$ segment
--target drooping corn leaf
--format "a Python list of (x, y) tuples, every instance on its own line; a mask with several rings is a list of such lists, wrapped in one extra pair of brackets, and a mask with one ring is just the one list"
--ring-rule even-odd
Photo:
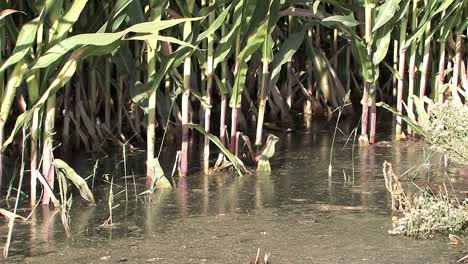
[(189, 129), (190, 128), (194, 128), (205, 136), (209, 138), (209, 140), (215, 144), (220, 150), (229, 160), (236, 170), (239, 175), (243, 177), (243, 174), (238, 164), (237, 157), (228, 150), (221, 142), (218, 137), (215, 136), (205, 131), (203, 127), (197, 124), (188, 124)]
[(13, 9), (5, 9), (0, 11), (0, 21), (2, 20), (9, 15), (16, 13), (21, 13), (25, 15), (27, 14), (25, 13), (24, 12)]
[(399, 73), (397, 69), (396, 69), (392, 66), (390, 66), (387, 62), (383, 61), (384, 66), (391, 72), (394, 77), (395, 75), (395, 78), (400, 79), (401, 79), (400, 73)]
[(1, 208), (0, 209), (0, 215), (3, 215), (7, 220), (14, 219), (18, 219), (24, 221), (27, 219), (19, 215), (14, 213)]
[(13, 141), (14, 137), (25, 123), (26, 121), (31, 120), (31, 117), (35, 109), (42, 107), (49, 97), (53, 95), (69, 81), (74, 74), (77, 68), (78, 61), (87, 49), (86, 46), (85, 48), (79, 49), (73, 52), (60, 71), (55, 79), (39, 99), (34, 106), (33, 106), (27, 111), (18, 116), (14, 127), (10, 135), (4, 143), (2, 147), (2, 150), (6, 148)]
[(154, 173), (151, 176), (151, 184), (150, 189), (146, 191), (141, 193), (140, 195), (153, 193), (155, 190), (164, 189), (168, 189), (172, 188), (172, 186), (169, 181), (165, 176), (164, 172), (159, 162), (158, 158), (157, 158), (147, 161), (147, 166), (151, 167)]
[(20, 85), (26, 73), (27, 69), (27, 65), (24, 60), (20, 60), (15, 66), (10, 74), (1, 99), (0, 104), (1, 102), (0, 109), (0, 118), (4, 122), (6, 122), (9, 116), (9, 114), (16, 92), (16, 90)]
[(400, 114), (392, 107), (382, 102), (378, 102), (377, 104), (376, 102), (376, 106), (382, 107), (387, 110), (391, 112), (396, 115), (400, 116), (412, 129), (415, 132), (421, 135), (426, 136), (426, 134), (422, 127), (417, 124), (414, 122), (407, 116)]
[(74, 171), (67, 163), (62, 160), (58, 159), (55, 159), (53, 163), (55, 168), (67, 178), (77, 187), (80, 192), (81, 196), (86, 200), (91, 203), (95, 203), (94, 197), (85, 180)]
[(267, 139), (265, 147), (260, 155), (257, 166), (257, 172), (271, 172), (271, 168), (269, 160), (274, 155), (275, 151), (275, 146), (279, 139), (279, 138), (274, 135), (270, 134)]

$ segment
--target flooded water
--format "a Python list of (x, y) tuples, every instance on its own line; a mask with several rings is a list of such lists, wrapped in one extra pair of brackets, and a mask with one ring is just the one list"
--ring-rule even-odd
[[(97, 205), (88, 205), (76, 196), (70, 214), (71, 238), (66, 238), (59, 213), (40, 207), (32, 214), (30, 221), (16, 224), (9, 259), (2, 261), (12, 263), (246, 263), (253, 261), (259, 247), (262, 255), (269, 251), (271, 263), (454, 263), (468, 253), (467, 245), (450, 245), (447, 237), (438, 237), (427, 241), (389, 235), (387, 231), (391, 228), (391, 210), (382, 172), (383, 160), (392, 161), (396, 173), (404, 174), (409, 189), (429, 185), (436, 189), (444, 183), (452, 193), (464, 198), (468, 189), (468, 178), (463, 168), (452, 167), (445, 174), (438, 157), (420, 142), (388, 142), (365, 148), (353, 148), (353, 136), (348, 142), (348, 136), (353, 128), (348, 121), (339, 126), (344, 135), (338, 132), (332, 154), (332, 175), (328, 173), (334, 125), (322, 123), (290, 133), (275, 133), (279, 138), (276, 154), (272, 160), (273, 173), (248, 175), (241, 178), (230, 171), (207, 176), (198, 173), (198, 167), (193, 167), (188, 179), (175, 179), (177, 189), (153, 194), (151, 201), (144, 201), (143, 196), (134, 195), (144, 190), (144, 178), (137, 177), (135, 185), (132, 177), (127, 177), (127, 189), (124, 180), (116, 176), (113, 192), (114, 196), (112, 226), (101, 226), (109, 217), (108, 199), (109, 185), (105, 180), (113, 175), (114, 167), (103, 160), (94, 183)], [(129, 156), (127, 174), (141, 174), (145, 171), (144, 153), (136, 153)], [(83, 176), (91, 174), (94, 161), (77, 159), (75, 163)], [(162, 152), (165, 170), (171, 172), (174, 154)], [(0, 222), (0, 244), (6, 241), (7, 223)], [(389, 140), (391, 132), (389, 123), (387, 133), (381, 134), (378, 140)], [(199, 150), (194, 146), (193, 163), (198, 163)], [(22, 209), (19, 214), (26, 216), (31, 210)]]

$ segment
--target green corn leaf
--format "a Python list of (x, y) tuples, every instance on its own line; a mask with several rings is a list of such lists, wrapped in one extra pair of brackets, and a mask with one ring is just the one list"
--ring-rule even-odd
[(82, 11), (87, 4), (88, 0), (75, 0), (72, 5), (69, 9), (64, 16), (57, 20), (52, 27), (51, 31), (53, 34), (51, 38), (51, 43), (53, 44), (57, 41), (62, 39), (68, 32), (72, 27), (79, 17)]
[(88, 0), (75, 0), (65, 15), (55, 22), (55, 23), (52, 27), (53, 34), (51, 38), (51, 43), (62, 39), (68, 32), (73, 26), (80, 16), (84, 8), (88, 2)]
[(244, 176), (243, 175), (238, 164), (237, 157), (228, 150), (221, 142), (218, 137), (215, 136), (205, 131), (203, 127), (197, 124), (188, 124), (189, 129), (190, 128), (194, 128), (205, 136), (207, 136), (211, 142), (213, 142), (220, 150), (229, 160), (236, 170), (240, 176)]
[[(422, 37), (426, 30), (428, 22), (430, 21), (437, 15), (443, 11), (450, 7), (450, 5), (455, 1), (453, 0), (445, 0), (443, 1), (434, 1), (432, 7), (437, 3), (438, 2), (442, 2), (442, 4), (435, 10), (433, 10), (433, 8), (428, 9), (419, 26), (415, 33), (407, 40), (405, 44), (405, 48), (407, 48), (415, 41), (416, 41)], [(449, 15), (457, 10), (459, 10), (460, 6), (464, 3), (460, 2), (456, 2), (454, 6), (450, 9), (451, 11), (446, 15)], [(443, 25), (439, 24), (437, 28), (438, 28)]]
[(412, 95), (412, 97), (416, 106), (416, 113), (417, 111), (419, 125), (423, 126), (425, 125), (427, 126), (430, 122), (428, 112), (427, 114), (426, 110), (421, 102), (422, 99), (415, 95)]
[(280, 74), (282, 66), (288, 61), (289, 61), (299, 48), (303, 42), (304, 38), (305, 30), (298, 32), (292, 33), (282, 44), (278, 52), (274, 56), (273, 60), (271, 64), (271, 78), (269, 84), (269, 89), (270, 89), (277, 84)]
[(197, 49), (199, 48), (195, 46), (190, 43), (183, 41), (180, 40), (176, 38), (168, 36), (163, 36), (159, 34), (146, 34), (142, 35), (139, 35), (126, 38), (125, 40), (144, 40), (142, 41), (155, 40), (162, 41), (175, 44), (186, 47), (189, 47), (193, 49)]
[(314, 4), (317, 3), (317, 4), (322, 3), (327, 3), (333, 6), (334, 10), (336, 9), (338, 13), (343, 14), (348, 14), (352, 12), (353, 7), (352, 7), (347, 3), (343, 2), (345, 1), (327, 0), (322, 0), (318, 1), (315, 1)]
[(242, 8), (243, 0), (237, 2), (237, 4), (234, 9), (233, 16), (232, 14), (234, 20), (230, 30), (226, 35), (222, 37), (217, 46), (214, 53), (213, 69), (216, 69), (218, 64), (226, 60), (228, 56), (232, 51), (233, 43), (241, 24)]
[(0, 118), (3, 122), (7, 121), (16, 92), (16, 90), (20, 85), (23, 80), (25, 74), (27, 70), (27, 66), (24, 60), (20, 60), (15, 66), (10, 74), (4, 92), (3, 90), (2, 98), (0, 98)]
[(242, 93), (244, 86), (248, 69), (248, 64), (244, 61), (240, 61), (240, 65), (237, 73), (235, 77), (235, 81), (233, 86), (231, 99), (229, 104), (231, 108), (236, 108), (240, 107), (241, 103), (241, 99)]
[(149, 76), (148, 81), (145, 85), (139, 82), (135, 83), (134, 89), (129, 89), (130, 96), (134, 102), (146, 112), (148, 111), (148, 96), (149, 92), (153, 91), (158, 89), (164, 77), (174, 69), (181, 65), (186, 57), (193, 55), (193, 49), (185, 47), (182, 47), (175, 52), (167, 56), (162, 57), (160, 66), (156, 72), (153, 75)]
[(268, 20), (264, 20), (263, 22), (253, 34), (249, 36), (246, 46), (243, 48), (239, 54), (239, 59), (245, 61), (261, 47), (267, 35), (267, 32)]
[(214, 76), (216, 82), (216, 86), (218, 90), (220, 93), (225, 95), (229, 93), (228, 88), (226, 86), (219, 78), (216, 74), (212, 75)]
[(94, 197), (85, 180), (74, 171), (67, 163), (62, 160), (58, 159), (55, 159), (53, 163), (55, 168), (67, 178), (77, 187), (80, 192), (81, 196), (86, 200), (91, 203), (95, 203)]
[(374, 38), (375, 42), (375, 48), (372, 59), (373, 60), (373, 64), (377, 66), (378, 65), (383, 61), (386, 56), (387, 55), (391, 40), (391, 34), (393, 29), (393, 25), (387, 24), (386, 24), (377, 31)]
[(398, 7), (401, 0), (386, 0), (383, 5), (379, 7), (378, 15), (377, 15), (375, 23), (373, 28), (372, 31), (373, 32), (377, 31), (379, 28), (383, 26), (388, 22), (394, 17)]
[(353, 33), (351, 39), (351, 49), (353, 56), (356, 60), (356, 63), (359, 65), (360, 69), (360, 73), (364, 81), (371, 82), (373, 82), (372, 68), (372, 64), (368, 56), (366, 46), (365, 46), (363, 41), (355, 34), (357, 33)]
[(396, 69), (392, 66), (387, 63), (388, 62), (383, 61), (383, 63), (388, 70), (396, 77), (394, 78), (401, 79), (400, 73), (399, 73), (397, 69)]
[(189, 21), (196, 21), (203, 18), (199, 17), (197, 18), (191, 18), (168, 20), (162, 21), (148, 22), (137, 24), (125, 30), (114, 33), (92, 33), (76, 35), (59, 42), (38, 59), (36, 63), (34, 64), (33, 69), (45, 68), (53, 63), (70, 51), (80, 46), (90, 45), (91, 46), (108, 46), (115, 42), (124, 38), (129, 33), (138, 33), (149, 34)]
[(208, 29), (207, 29), (203, 32), (197, 37), (197, 43), (208, 37), (210, 35), (214, 33), (220, 27), (225, 23), (226, 23), (226, 19), (232, 8), (233, 4), (230, 4), (229, 6), (224, 9), (222, 13), (217, 16), (214, 22), (210, 25)]
[(144, 110), (145, 113), (148, 113), (148, 90), (143, 83), (139, 82), (136, 82), (133, 88), (129, 90), (130, 96), (133, 102), (137, 104), (140, 108)]
[(411, 127), (413, 131), (421, 135), (426, 136), (426, 132), (422, 129), (422, 127), (412, 121), (411, 118), (408, 117), (398, 113), (395, 109), (390, 106), (389, 105), (382, 102), (378, 102), (377, 104), (376, 102), (376, 106), (382, 107), (387, 110), (391, 112), (396, 115), (401, 116), (402, 119)]
[(339, 23), (342, 24), (347, 27), (354, 27), (360, 24), (360, 22), (354, 19), (354, 17), (352, 13), (348, 14), (350, 15), (341, 15), (331, 16), (327, 17), (321, 21), (321, 25), (322, 24), (329, 27), (331, 26)]
[[(45, 12), (45, 18), (47, 19), (46, 24), (51, 25), (53, 25), (61, 18), (62, 14), (62, 9), (64, 0), (48, 0), (49, 4), (53, 2), (53, 4), (47, 5)], [(51, 32), (51, 36), (53, 32), (54, 31)]]
[(42, 13), (40, 16), (25, 24), (23, 26), (20, 31), (17, 39), (15, 43), (15, 47), (11, 56), (1, 65), (0, 69), (0, 73), (3, 73), (8, 67), (17, 63), (25, 56), (33, 45), (35, 40), (36, 35), (40, 22), (42, 18)]
[(230, 108), (236, 108), (240, 107), (241, 101), (241, 97), (245, 82), (248, 66), (246, 62), (262, 45), (267, 37), (267, 33), (268, 19), (265, 19), (262, 23), (256, 32), (253, 32), (249, 37), (246, 45), (241, 51), (238, 56), (239, 66), (237, 73), (235, 77), (235, 82), (234, 82), (232, 95), (230, 101)]
[(77, 68), (78, 61), (87, 49), (85, 48), (83, 49), (79, 49), (75, 51), (71, 54), (69, 58), (60, 71), (55, 79), (39, 99), (34, 106), (33, 106), (27, 111), (18, 116), (14, 127), (10, 135), (4, 143), (1, 149), (5, 149), (13, 141), (14, 137), (25, 123), (30, 120), (34, 110), (39, 108), (43, 106), (52, 95), (53, 95), (69, 81), (74, 74)]
[(193, 90), (195, 89), (191, 89), (190, 93), (196, 98), (200, 101), (201, 105), (205, 108), (212, 108), (212, 105), (207, 102), (205, 98), (206, 97), (204, 97), (200, 94), (198, 93), (200, 92)]
[(110, 30), (114, 33), (115, 29), (119, 27), (123, 20), (119, 20), (120, 15), (125, 11), (128, 6), (135, 3), (140, 1), (128, 0), (118, 0), (114, 6), (113, 7), (109, 15), (109, 18), (97, 32), (99, 33), (103, 33)]

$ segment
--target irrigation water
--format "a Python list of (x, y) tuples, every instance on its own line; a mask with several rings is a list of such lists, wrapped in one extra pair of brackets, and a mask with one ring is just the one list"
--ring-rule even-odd
[[(353, 141), (348, 139), (356, 123), (343, 119), (339, 124), (332, 157), (332, 172), (329, 177), (328, 169), (335, 122), (313, 122), (309, 128), (301, 128), (289, 133), (273, 131), (279, 138), (276, 155), (272, 159), (273, 172), (269, 174), (255, 174), (239, 177), (234, 172), (224, 171), (207, 176), (199, 172), (200, 168), (192, 167), (188, 177), (173, 179), (177, 188), (167, 191), (157, 191), (149, 201), (136, 194), (145, 190), (144, 177), (137, 177), (134, 186), (132, 174), (145, 175), (144, 152), (130, 152), (127, 162), (127, 200), (122, 166), (115, 168), (121, 152), (114, 157), (101, 158), (93, 189), (97, 205), (89, 205), (76, 196), (70, 212), (71, 237), (67, 239), (59, 214), (46, 207), (39, 206), (32, 214), (29, 222), (15, 225), (9, 258), (1, 260), (10, 263), (248, 263), (254, 259), (259, 247), (262, 253), (271, 252), (271, 263), (454, 263), (467, 254), (467, 238), (456, 245), (450, 243), (447, 236), (439, 236), (429, 240), (422, 240), (390, 235), (386, 232), (392, 227), (390, 203), (382, 172), (382, 163), (386, 160), (392, 162), (395, 172), (403, 175), (410, 191), (428, 185), (436, 189), (445, 183), (450, 193), (463, 197), (467, 197), (468, 181), (465, 169), (455, 166), (444, 169), (439, 155), (433, 155), (428, 146), (418, 141), (385, 142), (393, 136), (391, 123), (379, 124), (384, 132), (377, 135), (378, 144), (362, 148), (357, 147), (352, 151)], [(96, 157), (92, 157), (74, 156), (69, 162), (82, 175), (92, 175)], [(203, 138), (194, 138), (190, 158), (200, 157), (199, 153), (203, 151)], [(166, 147), (162, 156), (162, 166), (171, 171), (174, 154)], [(103, 225), (109, 218), (109, 189), (113, 177), (112, 225)], [(0, 221), (0, 241), (6, 240), (8, 224)], [(24, 217), (32, 210), (26, 205), (17, 212)]]

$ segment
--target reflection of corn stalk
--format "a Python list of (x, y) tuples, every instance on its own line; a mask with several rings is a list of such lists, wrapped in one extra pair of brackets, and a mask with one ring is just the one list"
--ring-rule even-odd
[(392, 204), (392, 210), (400, 212), (403, 212), (406, 208), (410, 207), (410, 202), (403, 190), (398, 176), (394, 173), (392, 168), (392, 164), (387, 161), (385, 161), (383, 165), (383, 172), (385, 180), (386, 188), (390, 192), (391, 196)]
[(263, 262), (260, 262), (260, 248), (258, 248), (256, 257), (254, 261), (250, 262), (252, 264), (262, 264), (260, 263), (266, 264), (270, 263), (269, 261), (270, 253), (265, 253), (264, 257)]

